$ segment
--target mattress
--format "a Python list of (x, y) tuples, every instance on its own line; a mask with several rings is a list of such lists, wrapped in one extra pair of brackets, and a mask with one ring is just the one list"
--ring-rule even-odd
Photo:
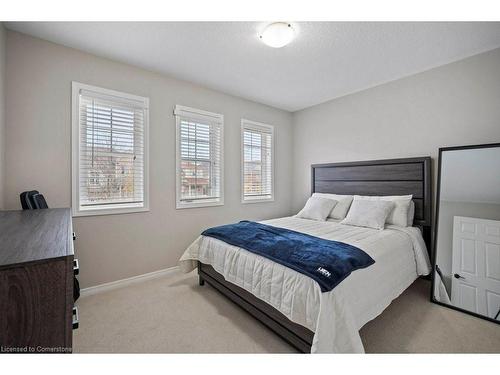
[(344, 242), (362, 249), (375, 260), (375, 264), (367, 268), (355, 271), (330, 292), (322, 293), (318, 284), (307, 276), (260, 256), (210, 237), (199, 236), (184, 253), (179, 262), (181, 270), (189, 272), (195, 269), (198, 261), (210, 265), (228, 281), (246, 290), (275, 308), (292, 321), (305, 327), (314, 332), (311, 353), (363, 353), (364, 349), (359, 334), (359, 329), (365, 324), (376, 317), (420, 275), (427, 275), (431, 269), (427, 251), (419, 229), (412, 227), (405, 228), (389, 226), (381, 230), (344, 225), (334, 221), (319, 222), (295, 217), (286, 217), (261, 222), (270, 225), (289, 229), (326, 239)]

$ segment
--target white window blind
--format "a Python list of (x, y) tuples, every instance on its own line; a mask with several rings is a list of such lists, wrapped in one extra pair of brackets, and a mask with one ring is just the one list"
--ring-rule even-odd
[(73, 136), (76, 149), (74, 165), (77, 172), (74, 178), (74, 209), (77, 214), (111, 213), (140, 211), (147, 209), (146, 188), (147, 183), (146, 166), (146, 154), (147, 150), (146, 133), (148, 113), (148, 99), (80, 84), (74, 83), (73, 88), (78, 114)]
[(263, 124), (247, 120), (242, 120), (241, 138), (242, 146), (242, 198), (243, 202), (256, 202), (274, 199), (274, 162), (273, 164), (274, 152), (274, 126)]
[(182, 106), (176, 106), (174, 113), (176, 117), (177, 149), (177, 208), (182, 208), (219, 205), (223, 204), (223, 116), (213, 113)]

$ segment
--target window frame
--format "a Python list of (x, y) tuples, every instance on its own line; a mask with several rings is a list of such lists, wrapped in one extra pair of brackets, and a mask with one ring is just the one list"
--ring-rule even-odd
[[(240, 133), (241, 143), (240, 163), (241, 175), (241, 204), (248, 204), (270, 202), (274, 202), (275, 198), (275, 126), (268, 124), (245, 119), (241, 119), (241, 129)], [(271, 197), (246, 198), (244, 192), (244, 166), (245, 162), (244, 157), (244, 133), (245, 129), (260, 131), (265, 130), (270, 131), (271, 137)]]
[[(150, 210), (149, 205), (149, 98), (95, 86), (72, 81), (72, 126), (71, 130), (72, 144), (71, 150), (72, 162), (72, 181), (71, 185), (72, 207), (72, 217), (108, 215), (134, 213), (141, 212), (146, 212)], [(143, 140), (144, 144), (143, 155), (143, 203), (128, 203), (96, 206), (87, 208), (82, 208), (80, 204), (80, 142), (80, 90), (92, 91), (98, 95), (115, 97), (127, 101), (134, 101), (143, 103), (144, 107), (144, 120), (143, 124), (144, 130)]]
[[(176, 209), (200, 208), (205, 207), (224, 206), (224, 115), (180, 105), (175, 105), (174, 112), (176, 131), (176, 135), (175, 139), (176, 143)], [(212, 201), (186, 202), (181, 200), (181, 160), (182, 162), (181, 153), (180, 136), (181, 130), (180, 128), (182, 119), (186, 119), (203, 121), (207, 121), (211, 123), (218, 123), (220, 127), (220, 198), (216, 201)]]

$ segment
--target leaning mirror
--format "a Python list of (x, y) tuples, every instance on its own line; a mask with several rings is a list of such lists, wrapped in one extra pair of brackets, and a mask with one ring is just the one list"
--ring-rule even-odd
[(485, 145), (443, 148), (439, 150), (437, 205), (436, 219), (437, 223), (434, 245), (434, 259), (432, 301), (500, 323), (500, 144)]

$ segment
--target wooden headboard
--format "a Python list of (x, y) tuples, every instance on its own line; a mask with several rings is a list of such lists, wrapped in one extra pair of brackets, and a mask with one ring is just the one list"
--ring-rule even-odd
[(351, 162), (322, 164), (311, 165), (312, 192), (357, 195), (407, 195), (412, 194), (415, 205), (415, 211), (414, 226), (420, 227), (429, 252), (431, 248), (432, 218), (432, 188), (431, 157), (426, 157)]

